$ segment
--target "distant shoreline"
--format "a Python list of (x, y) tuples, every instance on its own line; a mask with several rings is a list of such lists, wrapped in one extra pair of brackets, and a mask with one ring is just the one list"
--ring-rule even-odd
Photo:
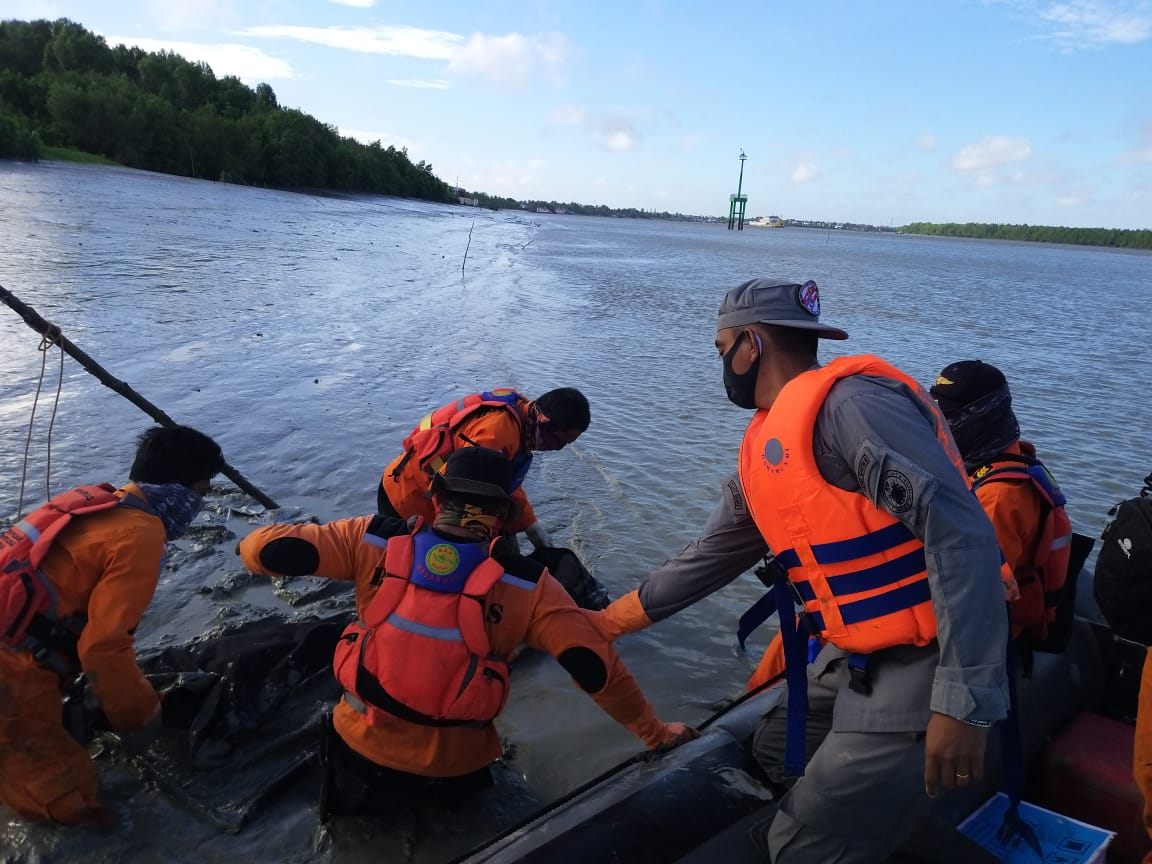
[[(1071, 228), (1059, 226), (1038, 226), (989, 223), (931, 223), (917, 222), (897, 227), (832, 221), (782, 219), (771, 226), (746, 225), (746, 230), (754, 231), (781, 228), (868, 233), (881, 233), (1019, 242), (1027, 242), (1152, 251), (1152, 229)], [(472, 193), (480, 202), (476, 209), (504, 210), (532, 215), (574, 215), (714, 224), (727, 223), (727, 217), (708, 216), (639, 210), (632, 208), (612, 208), (602, 205), (517, 200), (492, 196), (482, 193)], [(44, 156), (39, 160), (139, 170), (96, 155), (72, 148), (44, 147)], [(260, 186), (238, 183), (239, 188), (261, 188), (335, 199), (353, 199), (369, 196), (407, 198), (403, 196), (318, 187), (286, 187)], [(473, 209), (473, 205), (455, 204), (464, 209)]]

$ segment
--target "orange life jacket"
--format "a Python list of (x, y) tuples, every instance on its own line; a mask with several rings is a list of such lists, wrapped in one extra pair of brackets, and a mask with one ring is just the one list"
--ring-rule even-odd
[(1042, 640), (1048, 636), (1048, 625), (1054, 622), (1068, 573), (1072, 535), (1072, 526), (1066, 510), (1066, 499), (1055, 479), (1041, 461), (1026, 451), (1023, 455), (1003, 453), (990, 463), (978, 467), (971, 475), (974, 489), (988, 482), (1016, 480), (1029, 482), (1042, 500), (1039, 529), (1032, 559), (1024, 569), (1017, 568), (1014, 575), (1018, 584), (1023, 585), (1038, 580), (1043, 592), (1025, 591), (1011, 605), (1012, 622), (1026, 627), (1033, 639)]
[[(515, 420), (518, 428), (523, 429), (523, 419), (518, 405), (525, 398), (511, 388), (498, 388), (478, 394), (471, 394), (440, 408), (424, 417), (402, 442), (405, 454), (390, 474), (395, 480), (410, 459), (415, 458), (419, 467), (430, 475), (442, 470), (447, 457), (455, 450), (457, 428), (479, 411), (506, 410)], [(522, 446), (513, 461), (513, 491), (520, 486), (531, 464), (533, 456), (530, 447)]]
[(37, 651), (45, 648), (56, 620), (57, 604), (56, 591), (40, 569), (40, 564), (58, 535), (75, 517), (116, 507), (123, 502), (110, 484), (80, 486), (55, 496), (0, 535), (0, 643), (12, 649)]
[(491, 547), (482, 543), (450, 542), (418, 524), (413, 534), (393, 537), (385, 542), (382, 583), (360, 618), (345, 630), (335, 652), (333, 668), (350, 704), (365, 715), (370, 726), (386, 726), (398, 720), (430, 726), (487, 726), (502, 710), (508, 696), (509, 676), (507, 658), (493, 654), (484, 623), (484, 598), (501, 577), (514, 581), (491, 556)]
[[(836, 488), (820, 475), (811, 446), (816, 419), (830, 389), (841, 378), (856, 374), (890, 378), (905, 384), (932, 413), (936, 435), (967, 485), (967, 475), (946, 423), (928, 394), (909, 376), (875, 356), (863, 355), (839, 358), (818, 369), (802, 373), (784, 386), (771, 409), (757, 412), (746, 431), (740, 451), (739, 474), (753, 520), (786, 572), (795, 594), (801, 599), (812, 632), (846, 651), (864, 654), (902, 644), (926, 645), (936, 636), (936, 622), (931, 603), (923, 545), (900, 520), (874, 505), (865, 495)], [(904, 478), (894, 476), (885, 481), (897, 484)]]

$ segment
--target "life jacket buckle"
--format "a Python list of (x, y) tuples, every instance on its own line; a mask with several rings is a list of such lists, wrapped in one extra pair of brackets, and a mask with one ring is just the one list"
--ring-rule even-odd
[(849, 675), (849, 688), (863, 696), (871, 696), (872, 686), (867, 665), (869, 656), (865, 654), (853, 653), (847, 658)]

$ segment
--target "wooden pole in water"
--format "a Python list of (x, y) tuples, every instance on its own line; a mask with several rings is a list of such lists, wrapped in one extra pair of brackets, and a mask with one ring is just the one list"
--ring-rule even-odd
[[(52, 343), (57, 344), (103, 384), (123, 396), (163, 426), (168, 427), (179, 425), (163, 411), (143, 397), (125, 382), (114, 377), (63, 335), (57, 326), (48, 322), (36, 311), (0, 285), (0, 300), (20, 315), (31, 328)], [(269, 509), (278, 509), (279, 505), (272, 499), (257, 488), (232, 466), (226, 463), (221, 472), (260, 504)]]
[(474, 220), (469, 231), (467, 244), (463, 259), (461, 268), (462, 278), (464, 274), (464, 269), (466, 262), (467, 255), (470, 248), (470, 242), (474, 225)]

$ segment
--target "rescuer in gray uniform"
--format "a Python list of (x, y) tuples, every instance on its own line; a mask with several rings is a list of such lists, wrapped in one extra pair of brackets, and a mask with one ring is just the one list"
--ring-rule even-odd
[[(598, 615), (601, 628), (611, 637), (648, 627), (717, 590), (753, 566), (769, 551), (766, 533), (784, 544), (797, 522), (805, 523), (816, 541), (846, 530), (853, 543), (903, 533), (899, 552), (920, 563), (923, 592), (916, 616), (934, 618), (934, 633), (861, 654), (852, 637), (822, 627), (819, 600), (837, 602), (846, 622), (854, 596), (835, 596), (844, 556), (819, 557), (831, 544), (795, 542), (794, 549), (775, 549), (794, 590), (802, 594), (827, 644), (808, 671), (815, 703), (823, 692), (834, 705), (830, 731), (812, 754), (804, 775), (784, 797), (766, 838), (774, 862), (881, 862), (901, 844), (938, 790), (965, 786), (981, 777), (987, 728), (1007, 715), (1008, 695), (1005, 669), (1008, 623), (995, 531), (968, 487), (945, 423), (927, 394), (907, 376), (872, 356), (841, 358), (823, 367), (815, 361), (818, 338), (848, 338), (845, 332), (819, 323), (819, 296), (815, 284), (756, 278), (726, 293), (720, 308), (715, 347), (724, 359), (726, 391), (735, 405), (757, 409), (741, 450), (740, 471), (725, 481), (722, 500), (708, 519), (703, 534)], [(805, 485), (859, 513), (859, 531), (791, 499)], [(757, 733), (757, 758), (778, 775), (783, 761), (782, 710)], [(805, 442), (802, 425), (781, 458), (775, 430), (789, 425), (807, 404), (813, 419)], [(887, 568), (865, 561), (849, 578), (865, 571), (882, 581)], [(805, 460), (813, 468), (807, 481), (788, 479)], [(863, 669), (849, 670), (848, 655), (864, 658)], [(896, 598), (901, 582), (882, 588)], [(755, 434), (768, 446), (749, 449)], [(823, 393), (814, 382), (835, 379)]]

